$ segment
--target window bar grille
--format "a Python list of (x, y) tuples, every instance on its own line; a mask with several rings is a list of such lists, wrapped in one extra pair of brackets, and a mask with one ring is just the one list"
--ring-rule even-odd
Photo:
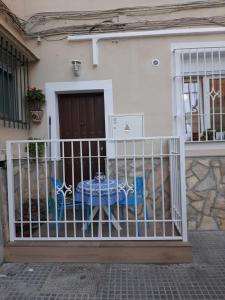
[(187, 141), (195, 142), (208, 141), (221, 141), (225, 140), (224, 112), (225, 108), (224, 92), (225, 84), (225, 73), (224, 69), (225, 59), (225, 47), (202, 47), (198, 48), (176, 50), (175, 61), (177, 67), (175, 77), (175, 82), (180, 82), (178, 87), (177, 100), (182, 104), (177, 106), (183, 109), (183, 119), (186, 138)]
[[(26, 67), (26, 91), (28, 91), (29, 87), (29, 62), (27, 57), (26, 59), (25, 65)], [(28, 104), (26, 102), (26, 109), (25, 107), (27, 115), (26, 122), (28, 124), (27, 128), (30, 129), (30, 116)]]
[[(14, 83), (15, 79), (14, 80), (13, 76), (12, 74), (12, 88), (11, 91), (12, 95), (12, 99), (13, 115), (13, 126), (15, 129), (16, 125), (16, 106), (15, 91), (15, 87)], [(11, 58), (11, 75), (12, 73), (13, 75), (14, 66), (14, 60), (13, 51), (13, 47), (11, 44), (10, 48)]]
[(29, 117), (28, 108), (25, 102), (25, 97), (27, 90), (29, 86), (29, 69), (28, 65), (29, 63), (28, 58), (9, 41), (3, 36), (0, 36), (0, 85), (2, 93), (1, 92), (0, 107), (0, 118), (3, 122), (3, 127), (25, 128), (29, 128)]
[(222, 99), (222, 73), (220, 65), (221, 67), (221, 51), (222, 50), (218, 49), (218, 53), (219, 65), (219, 87), (220, 93), (219, 91), (220, 107), (220, 140), (224, 139), (223, 138), (222, 134), (223, 130), (223, 116)]
[[(23, 93), (23, 100), (24, 116), (24, 123), (26, 123), (27, 117), (27, 113), (28, 109), (27, 111), (26, 95), (26, 69), (25, 60), (25, 56), (23, 55), (22, 59), (22, 63), (23, 69), (22, 67), (23, 73), (23, 87), (22, 85)], [(27, 126), (26, 127), (27, 129)]]
[(5, 91), (4, 93), (5, 89), (4, 70), (4, 41), (2, 36), (1, 38), (1, 45), (0, 43), (1, 49), (1, 69), (2, 77), (1, 75), (2, 79), (1, 81), (2, 91), (3, 91), (2, 94), (3, 101), (2, 102), (2, 109), (3, 111), (2, 110), (3, 117), (0, 118), (3, 118), (4, 126), (5, 128), (5, 122), (6, 124), (5, 117)]
[(201, 127), (201, 113), (202, 107), (201, 109), (200, 92), (200, 84), (199, 67), (199, 57), (198, 48), (196, 51), (196, 59), (197, 69), (196, 67), (197, 75), (197, 97), (196, 101), (197, 101), (196, 105), (197, 109), (197, 113), (198, 129), (198, 141), (200, 141), (200, 136), (202, 132)]
[(14, 66), (15, 72), (15, 79), (14, 83), (15, 95), (15, 99), (17, 115), (17, 125), (18, 129), (20, 127), (19, 118), (19, 104), (18, 87), (18, 61), (17, 57), (18, 57), (17, 49), (15, 49), (14, 59), (15, 61), (15, 68)]
[(19, 55), (19, 69), (20, 85), (20, 98), (21, 104), (20, 102), (21, 112), (22, 128), (24, 128), (23, 125), (24, 127), (23, 122), (24, 118), (23, 107), (23, 98), (22, 83), (22, 63), (21, 59), (22, 61), (22, 56), (20, 52)]
[[(192, 86), (192, 62), (191, 55), (191, 51), (190, 49), (189, 56), (189, 81), (190, 85), (188, 85), (188, 91), (189, 95), (191, 95), (190, 87)], [(193, 142), (193, 122), (192, 107), (192, 99), (191, 97), (189, 98), (190, 114), (190, 121), (191, 125), (190, 125), (192, 129), (191, 139)]]

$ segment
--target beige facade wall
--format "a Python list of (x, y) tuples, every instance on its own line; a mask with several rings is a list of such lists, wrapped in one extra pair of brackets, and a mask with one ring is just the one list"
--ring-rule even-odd
[[(95, 68), (92, 64), (92, 49), (90, 41), (78, 42), (70, 42), (66, 40), (54, 42), (43, 41), (39, 46), (34, 40), (30, 43), (40, 58), (40, 62), (31, 68), (31, 84), (44, 89), (46, 82), (73, 82), (88, 80), (100, 80), (111, 79), (113, 84), (113, 99), (114, 113), (144, 113), (145, 121), (145, 136), (166, 135), (172, 135), (172, 61), (171, 44), (181, 42), (215, 41), (219, 41), (223, 40), (223, 35), (207, 35), (205, 36), (196, 36), (145, 38), (137, 38), (123, 39), (116, 41), (107, 40), (99, 42), (99, 66)], [(47, 136), (47, 120), (46, 115), (41, 125), (33, 128), (32, 135), (39, 137)], [(82, 64), (81, 77), (76, 77), (73, 76), (71, 61), (75, 59), (81, 60)], [(152, 61), (155, 57), (161, 61), (159, 67), (152, 67)]]
[[(212, 41), (223, 40), (223, 35), (204, 36), (183, 36), (177, 37), (139, 38), (123, 39), (116, 41), (108, 40), (99, 42), (99, 67), (93, 67), (92, 62), (92, 50), (90, 41), (78, 42), (69, 42), (65, 39), (60, 41), (51, 41), (42, 40), (41, 45), (38, 45), (36, 39), (27, 39), (27, 44), (40, 58), (40, 62), (31, 66), (31, 86), (35, 86), (44, 89), (47, 82), (61, 82), (91, 80), (98, 80), (111, 79), (113, 83), (113, 105), (115, 113), (144, 113), (145, 119), (145, 136), (164, 135), (172, 135), (172, 95), (171, 44), (177, 42)], [(111, 9), (122, 7), (148, 5), (163, 5), (170, 4), (171, 1), (150, 1), (144, 0), (122, 1), (116, 0), (111, 2), (100, 0), (92, 1), (88, 0), (80, 1), (67, 0), (66, 5), (64, 1), (58, 0), (54, 0), (54, 6), (52, 0), (41, 0), (37, 1), (23, 0), (7, 0), (3, 1), (17, 14), (24, 19), (31, 17), (34, 13), (53, 11), (98, 10)], [(169, 18), (186, 16), (199, 16), (201, 12), (205, 16), (212, 16), (223, 13), (223, 8), (216, 9), (189, 11), (162, 16), (162, 20)], [(42, 124), (33, 126), (30, 135), (41, 138), (48, 136), (47, 123), (47, 115), (45, 114)], [(71, 62), (74, 58), (82, 61), (81, 77), (75, 78), (73, 74)], [(152, 61), (155, 57), (161, 61), (159, 67), (152, 67)], [(191, 1), (178, 1), (172, 1), (173, 5)]]

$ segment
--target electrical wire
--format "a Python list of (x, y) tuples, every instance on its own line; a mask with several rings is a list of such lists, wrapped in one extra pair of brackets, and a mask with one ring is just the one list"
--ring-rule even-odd
[(21, 23), (26, 24), (27, 21), (24, 20), (17, 17), (4, 3), (0, 0), (0, 15), (3, 14), (7, 15), (11, 21), (12, 23), (18, 30), (23, 32), (24, 34), (25, 32), (24, 28)]
[[(47, 38), (61, 35), (72, 34), (85, 34), (106, 32), (123, 31), (153, 30), (192, 26), (199, 26), (214, 25), (225, 26), (225, 17), (224, 15), (208, 17), (179, 17), (166, 20), (159, 17), (160, 15), (164, 16), (173, 13), (189, 11), (200, 9), (225, 8), (225, 0), (207, 0), (187, 2), (178, 4), (149, 6), (142, 6), (121, 8), (108, 10), (84, 11), (50, 12), (37, 13), (26, 20), (19, 19), (15, 14), (11, 12), (5, 4), (0, 0), (0, 13), (7, 14), (17, 28), (23, 31), (23, 32), (27, 37), (34, 38), (40, 37), (48, 41), (58, 41), (66, 39), (66, 37), (62, 37), (55, 39)], [(68, 25), (68, 22), (77, 21), (81, 20), (84, 21), (84, 24), (75, 25), (75, 24)], [(66, 20), (67, 24), (60, 26), (56, 26), (55, 21), (61, 22)], [(34, 30), (41, 26), (45, 28), (41, 30)], [(120, 16), (124, 16), (128, 18), (122, 18), (123, 22), (120, 21)], [(157, 20), (153, 20), (154, 16), (158, 16)], [(89, 24), (92, 20), (92, 24)]]
[(189, 17), (185, 18), (180, 18), (162, 21), (161, 20), (157, 21), (142, 21), (127, 23), (100, 23), (96, 26), (91, 25), (87, 24), (66, 26), (48, 29), (36, 32), (37, 33), (28, 34), (31, 38), (33, 35), (43, 37), (65, 34), (84, 34), (97, 33), (121, 31), (127, 31), (150, 30), (154, 30), (174, 28), (179, 28), (193, 26), (197, 27), (198, 26), (207, 26), (218, 25), (224, 27), (225, 25), (225, 17), (218, 16), (214, 16), (209, 18), (207, 17), (199, 17), (193, 18)]

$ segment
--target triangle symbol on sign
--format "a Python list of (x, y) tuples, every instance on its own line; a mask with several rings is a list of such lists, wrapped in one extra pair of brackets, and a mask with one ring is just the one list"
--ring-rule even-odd
[(124, 131), (130, 131), (131, 129), (127, 123), (124, 129)]

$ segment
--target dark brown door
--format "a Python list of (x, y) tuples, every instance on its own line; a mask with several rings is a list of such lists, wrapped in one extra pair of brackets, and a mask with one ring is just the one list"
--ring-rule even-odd
[[(61, 139), (77, 139), (100, 138), (105, 138), (105, 127), (104, 104), (104, 97), (103, 93), (94, 93), (88, 94), (81, 93), (79, 94), (67, 94), (59, 95), (59, 109), (60, 135)], [(74, 170), (74, 182), (76, 185), (79, 181), (93, 178), (96, 172), (105, 172), (105, 155), (106, 151), (105, 142), (90, 142), (92, 143), (84, 142), (80, 143), (75, 141), (73, 144), (73, 152), (74, 160), (73, 158)], [(65, 160), (66, 182), (71, 185), (72, 181), (72, 147), (71, 142), (64, 142), (64, 153), (67, 158)], [(97, 158), (99, 154), (101, 158)]]

